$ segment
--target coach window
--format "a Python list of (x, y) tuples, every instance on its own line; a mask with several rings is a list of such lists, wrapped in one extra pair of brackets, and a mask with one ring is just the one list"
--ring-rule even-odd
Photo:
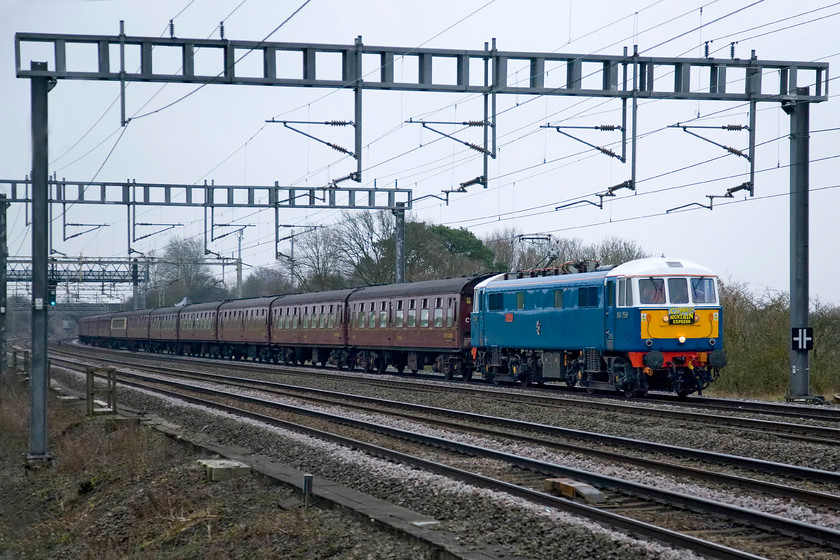
[(446, 327), (450, 329), (453, 325), (455, 320), (455, 306), (451, 304), (446, 310)]
[(325, 306), (322, 305), (321, 308), (320, 320), (319, 321), (320, 328), (325, 328), (327, 323), (327, 317), (325, 311)]
[(442, 298), (435, 298), (434, 321), (434, 327), (439, 328), (443, 326), (443, 319)]
[(328, 328), (330, 328), (331, 329), (335, 327), (335, 322), (336, 314), (337, 314), (334, 310), (334, 305), (330, 305), (329, 307), (328, 324)]
[(396, 302), (397, 306), (397, 310), (395, 314), (395, 327), (399, 328), (403, 327), (404, 311), (403, 307), (404, 305), (404, 300), (399, 300)]
[(375, 306), (376, 308), (375, 302), (369, 302), (368, 321), (368, 328), (376, 328), (376, 311)]
[(408, 327), (416, 327), (416, 300), (412, 299), (413, 300), (409, 300), (408, 321)]
[(424, 298), (422, 301), (422, 306), (420, 320), (420, 327), (429, 327), (429, 315), (428, 302), (428, 298)]
[(382, 301), (380, 305), (379, 320), (379, 328), (388, 328), (388, 319), (387, 302)]
[(358, 328), (365, 328), (366, 322), (365, 306), (364, 302), (359, 304), (358, 323)]

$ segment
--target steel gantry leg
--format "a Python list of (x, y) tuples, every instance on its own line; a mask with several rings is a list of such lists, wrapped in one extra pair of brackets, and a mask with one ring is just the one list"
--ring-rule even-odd
[[(48, 208), (49, 189), (48, 164), (48, 92), (50, 88), (50, 78), (43, 76), (31, 77), (32, 175), (33, 179), (32, 204), (32, 317), (31, 321), (32, 339), (32, 361), (30, 373), (30, 396), (31, 406), (30, 445), (27, 459), (31, 464), (49, 461), (52, 457), (47, 451), (47, 431), (46, 402), (48, 382), (47, 360), (48, 294), (48, 233), (49, 229)], [(31, 62), (32, 70), (47, 70), (47, 62)]]
[[(790, 329), (803, 329), (809, 327), (809, 130), (809, 102), (796, 101), (782, 104), (782, 108), (790, 117)], [(810, 393), (809, 380), (809, 355), (805, 343), (796, 348), (791, 347), (790, 358), (790, 387), (789, 398), (807, 397)], [(809, 88), (798, 88), (796, 93), (807, 95)]]

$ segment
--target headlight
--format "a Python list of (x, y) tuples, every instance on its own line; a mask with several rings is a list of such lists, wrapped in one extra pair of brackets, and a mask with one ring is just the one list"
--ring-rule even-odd
[(678, 339), (681, 344), (684, 344), (686, 340), (686, 337), (684, 336), (680, 336)]

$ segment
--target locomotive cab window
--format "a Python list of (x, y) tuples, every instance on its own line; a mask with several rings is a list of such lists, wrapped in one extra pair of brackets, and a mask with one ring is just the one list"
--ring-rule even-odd
[(563, 290), (561, 289), (555, 289), (554, 292), (554, 307), (557, 308), (562, 308), (563, 306)]
[(639, 300), (640, 304), (663, 304), (666, 302), (665, 293), (664, 279), (650, 277), (652, 278), (642, 278), (638, 280), (639, 290)]
[(712, 304), (716, 303), (715, 283), (713, 279), (700, 277), (700, 278), (690, 278), (692, 301), (696, 304)]
[(618, 280), (617, 296), (618, 298), (618, 306), (622, 307), (625, 306), (632, 306), (633, 302), (632, 281), (628, 279), (622, 278)]
[(668, 278), (668, 290), (669, 302), (672, 304), (685, 304), (689, 302), (688, 284), (686, 278)]
[(516, 306), (518, 310), (520, 310), (524, 309), (525, 293), (523, 292), (517, 292), (516, 295)]
[(498, 311), (504, 309), (503, 297), (503, 293), (492, 293), (488, 295), (488, 311)]

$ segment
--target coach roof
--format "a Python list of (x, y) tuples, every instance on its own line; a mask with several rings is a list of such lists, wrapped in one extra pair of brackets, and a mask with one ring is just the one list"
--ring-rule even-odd
[(462, 293), (466, 287), (472, 292), (473, 285), (488, 275), (479, 275), (477, 276), (453, 278), (441, 280), (435, 280), (365, 287), (352, 295), (349, 300), (361, 300), (394, 297), (408, 297), (437, 294), (454, 293)]

